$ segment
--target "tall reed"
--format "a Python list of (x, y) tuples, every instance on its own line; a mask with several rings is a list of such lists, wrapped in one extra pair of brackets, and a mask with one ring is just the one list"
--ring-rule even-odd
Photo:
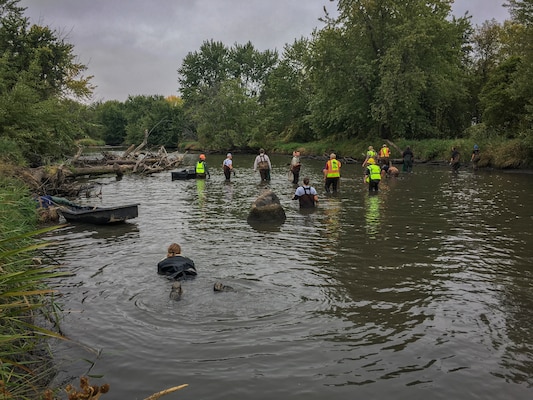
[(43, 327), (43, 321), (57, 320), (56, 309), (53, 303), (53, 292), (45, 283), (51, 279), (64, 274), (54, 271), (56, 266), (41, 265), (34, 257), (36, 251), (47, 244), (36, 239), (39, 235), (57, 227), (35, 230), (37, 222), (36, 207), (24, 185), (16, 180), (2, 178), (0, 182), (0, 357), (0, 399), (34, 399), (39, 397), (54, 373), (45, 337), (61, 337), (57, 330)]

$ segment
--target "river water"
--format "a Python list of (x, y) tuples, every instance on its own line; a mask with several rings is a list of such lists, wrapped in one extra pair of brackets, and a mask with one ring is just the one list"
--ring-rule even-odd
[[(60, 371), (55, 384), (65, 383), (88, 373), (93, 384), (110, 383), (109, 399), (141, 399), (169, 387), (187, 383), (189, 387), (164, 397), (170, 399), (427, 399), (533, 399), (533, 175), (462, 169), (456, 174), (444, 167), (416, 165), (413, 173), (382, 182), (378, 196), (369, 196), (362, 182), (362, 167), (354, 164), (343, 166), (340, 193), (326, 197), (321, 180), (322, 161), (303, 159), (302, 176), (310, 176), (320, 195), (320, 207), (310, 214), (299, 211), (297, 202), (291, 200), (295, 187), (286, 179), (289, 157), (273, 156), (272, 182), (264, 186), (252, 171), (253, 155), (235, 155), (236, 176), (227, 184), (220, 168), (223, 156), (208, 156), (212, 176), (210, 180), (171, 181), (170, 171), (146, 177), (127, 175), (119, 182), (113, 177), (100, 178), (102, 198), (78, 198), (79, 203), (106, 206), (139, 203), (139, 218), (117, 226), (69, 225), (47, 236), (58, 243), (46, 252), (74, 275), (55, 282), (63, 310), (62, 331), (71, 341), (54, 343), (54, 352)], [(183, 253), (195, 261), (199, 276), (183, 283), (184, 295), (181, 301), (169, 300), (171, 282), (156, 273), (156, 265), (173, 241), (181, 244)], [(252, 201), (267, 187), (279, 196), (288, 218), (282, 226), (251, 226), (245, 221)], [(215, 293), (212, 287), (217, 280), (235, 288), (234, 292)]]

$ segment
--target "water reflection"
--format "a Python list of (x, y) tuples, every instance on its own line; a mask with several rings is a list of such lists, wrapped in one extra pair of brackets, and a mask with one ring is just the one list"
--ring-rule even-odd
[(224, 198), (226, 202), (227, 203), (231, 203), (233, 199), (234, 187), (234, 186), (233, 182), (229, 181), (225, 181), (224, 184)]
[(206, 180), (204, 179), (196, 179), (195, 181), (197, 189), (197, 201), (200, 209), (204, 208), (206, 204), (206, 193), (205, 189), (206, 185)]
[(367, 237), (371, 239), (375, 239), (378, 237), (381, 220), (380, 211), (381, 197), (376, 194), (368, 195), (365, 199), (365, 225)]
[(80, 223), (76, 224), (69, 224), (67, 228), (64, 231), (69, 235), (74, 235), (78, 237), (84, 237), (96, 239), (111, 243), (118, 241), (130, 240), (132, 238), (139, 237), (139, 228), (135, 222), (128, 222), (106, 225), (102, 225), (84, 224)]
[(339, 245), (341, 230), (341, 223), (340, 218), (341, 214), (342, 200), (338, 195), (331, 195), (326, 197), (322, 203), (324, 212), (323, 213), (324, 218), (322, 222), (324, 224), (325, 242), (324, 240), (325, 251), (332, 254), (336, 254), (336, 251)]
[[(286, 178), (286, 158), (273, 158), (272, 182), (262, 184), (244, 169), (228, 183), (214, 171), (209, 181), (170, 182), (168, 174), (143, 179), (127, 176), (119, 183), (107, 183), (103, 198), (109, 205), (126, 197), (141, 204), (139, 217), (131, 229), (115, 233), (79, 226), (49, 234), (58, 241), (60, 259), (77, 275), (61, 280), (65, 314), (64, 328), (70, 337), (100, 351), (91, 372), (112, 384), (115, 398), (143, 398), (176, 382), (170, 371), (179, 371), (181, 383), (189, 383), (187, 396), (212, 399), (289, 397), (293, 399), (412, 398), (436, 397), (441, 399), (498, 398), (529, 399), (533, 383), (531, 311), (533, 304), (530, 260), (533, 256), (530, 204), (533, 197), (529, 180), (504, 174), (462, 173), (453, 176), (447, 168), (418, 167), (415, 174), (383, 182), (377, 196), (369, 196), (361, 182), (347, 178), (359, 174), (359, 166), (346, 165), (341, 192), (327, 198), (319, 187), (320, 203), (316, 211), (301, 210), (291, 199), (295, 189)], [(195, 280), (183, 283), (184, 295), (180, 302), (169, 302), (170, 282), (156, 275), (155, 266), (170, 241), (181, 242), (185, 254), (195, 260), (199, 273)], [(281, 226), (251, 226), (245, 221), (251, 204), (267, 186), (277, 194), (288, 216)], [(307, 175), (315, 182), (321, 181), (322, 161), (303, 160)], [(63, 354), (68, 360), (93, 358), (81, 350), (69, 348)], [(213, 293), (213, 283), (218, 280), (236, 288), (234, 293)], [(254, 157), (239, 156), (241, 162), (251, 165)], [(78, 365), (65, 371), (85, 372)]]

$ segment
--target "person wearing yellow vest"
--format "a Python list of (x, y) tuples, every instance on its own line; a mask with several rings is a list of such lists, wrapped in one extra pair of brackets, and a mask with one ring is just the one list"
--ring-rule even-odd
[(390, 150), (386, 144), (383, 144), (383, 145), (379, 152), (379, 161), (381, 165), (386, 165), (390, 166)]
[(210, 178), (210, 175), (206, 162), (205, 163), (206, 158), (205, 154), (200, 154), (198, 162), (197, 161), (195, 170), (196, 174), (196, 178), (206, 178), (206, 176)]
[(369, 146), (366, 155), (366, 157), (362, 165), (364, 167), (366, 167), (368, 163), (368, 160), (371, 158), (375, 159), (377, 156), (377, 154), (374, 149), (373, 146)]
[(330, 188), (333, 193), (337, 192), (339, 186), (341, 162), (336, 159), (336, 154), (330, 153), (330, 158), (327, 162), (325, 167), (323, 170), (325, 185), (325, 189), (326, 193), (330, 193)]
[(381, 169), (375, 162), (374, 158), (369, 158), (367, 162), (367, 167), (365, 171), (365, 176), (364, 180), (368, 185), (369, 189), (369, 193), (372, 192), (378, 192), (379, 184), (381, 180)]

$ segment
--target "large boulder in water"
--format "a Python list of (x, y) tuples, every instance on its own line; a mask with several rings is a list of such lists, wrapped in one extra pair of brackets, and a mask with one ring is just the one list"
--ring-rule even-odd
[(286, 215), (284, 210), (280, 203), (280, 201), (276, 194), (272, 190), (267, 190), (260, 195), (255, 201), (252, 206), (249, 213), (248, 218), (249, 223), (265, 222), (270, 223), (283, 223), (286, 219)]

